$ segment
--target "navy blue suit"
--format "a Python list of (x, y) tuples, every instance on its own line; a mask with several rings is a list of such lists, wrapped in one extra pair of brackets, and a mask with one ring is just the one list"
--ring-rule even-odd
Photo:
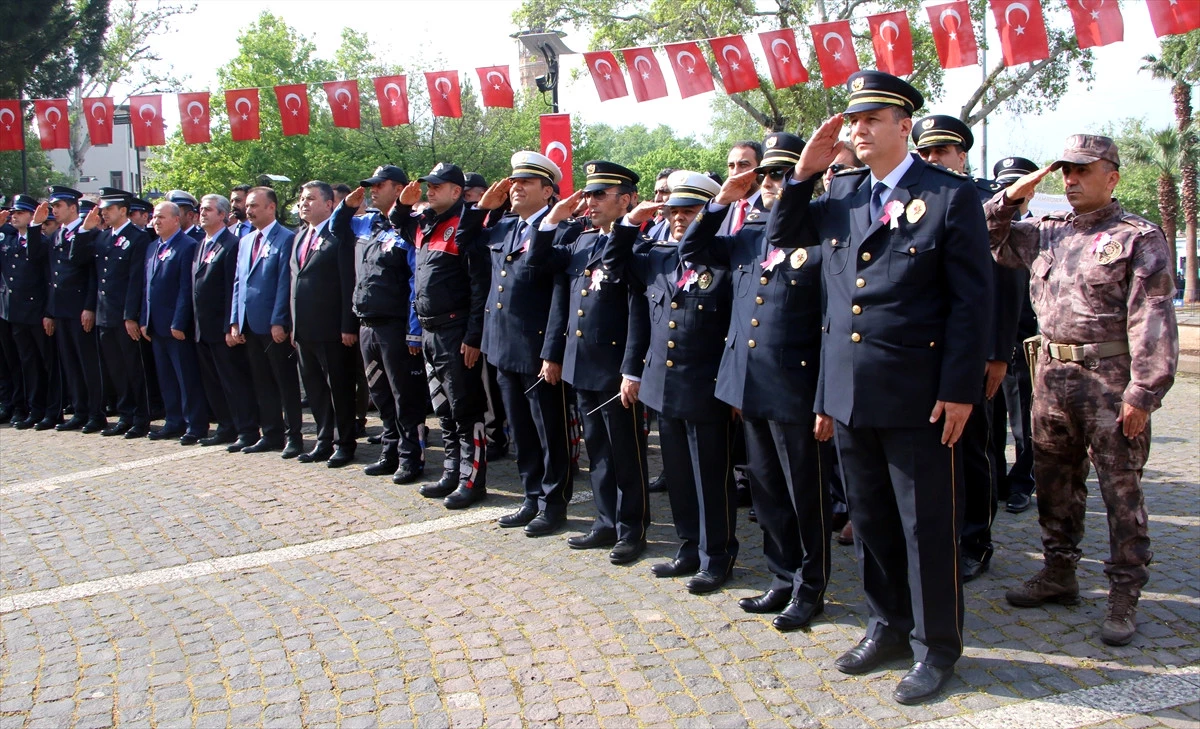
[(42, 319), (48, 316), (49, 241), (41, 235), (41, 225), (30, 225), (23, 237), (11, 224), (0, 228), (0, 266), (5, 284), (0, 293), (4, 298), (0, 308), (8, 321), (20, 364), (26, 398), (22, 408), (35, 421), (46, 419), (56, 422), (61, 418), (61, 381), (58, 375), (57, 354), (54, 339), (45, 334)]
[[(145, 263), (145, 296), (141, 322), (151, 340), (166, 414), (164, 429), (167, 433), (181, 432), (186, 428), (187, 433), (201, 438), (208, 433), (208, 411), (203, 392), (198, 361), (193, 338), (192, 266), (196, 248), (196, 241), (178, 230), (168, 241), (158, 240), (150, 244)], [(175, 339), (171, 330), (183, 332), (183, 339)]]
[(73, 246), (81, 221), (76, 220), (60, 228), (54, 237), (50, 255), (51, 273), (48, 308), (56, 321), (55, 336), (64, 383), (70, 395), (75, 412), (74, 419), (98, 423), (105, 421), (104, 399), (96, 328), (84, 332), (81, 321), (81, 313), (86, 310), (94, 313), (97, 308), (97, 276), (91, 259), (86, 254), (82, 257), (76, 256)]

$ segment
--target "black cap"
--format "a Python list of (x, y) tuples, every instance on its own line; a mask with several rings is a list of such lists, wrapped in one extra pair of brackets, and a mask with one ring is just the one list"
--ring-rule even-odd
[(902, 79), (880, 71), (872, 70), (865, 70), (854, 73), (846, 82), (850, 95), (845, 113), (864, 112), (894, 106), (902, 108), (910, 115), (924, 105), (924, 99), (916, 89)]
[(65, 186), (53, 185), (49, 187), (50, 194), (48, 200), (53, 203), (57, 201), (64, 200), (70, 202), (76, 202), (83, 196), (80, 191)]
[(132, 198), (132, 194), (128, 192), (114, 188), (102, 188), (101, 193), (100, 204), (101, 208), (115, 206), (129, 208)]
[(52, 209), (48, 211), (46, 220), (47, 222), (51, 222), (52, 221), (57, 222), (56, 218), (53, 213)]
[(1001, 160), (994, 165), (993, 174), (996, 182), (1001, 185), (1008, 186), (1024, 175), (1037, 171), (1040, 167), (1029, 159), (1018, 157), (1010, 157)]
[(129, 212), (144, 212), (149, 213), (153, 212), (153, 206), (149, 201), (138, 198), (131, 198), (128, 207)]
[(636, 187), (640, 178), (636, 173), (623, 166), (610, 162), (597, 160), (587, 162), (584, 167), (586, 178), (584, 192), (594, 192), (616, 186)]
[(427, 183), (440, 184), (447, 183), (465, 187), (465, 176), (462, 170), (456, 164), (440, 162), (432, 170), (429, 174), (418, 179), (419, 182)]
[(12, 203), (12, 210), (17, 211), (21, 211), (34, 212), (38, 206), (37, 199), (29, 195), (23, 194), (19, 194), (14, 196)]
[(968, 126), (956, 117), (938, 114), (927, 116), (914, 123), (911, 137), (917, 149), (921, 149), (944, 145), (960, 145), (964, 151), (969, 151), (973, 145), (973, 136)]
[(94, 208), (96, 207), (96, 201), (86, 198), (79, 199), (78, 207), (80, 215), (85, 216)]
[(487, 188), (488, 184), (481, 173), (471, 172), (465, 174), (465, 181), (464, 188)]
[(761, 164), (755, 169), (760, 172), (776, 167), (791, 167), (798, 163), (806, 141), (796, 135), (784, 132), (777, 132), (767, 135), (763, 142), (764, 154)]
[(372, 176), (366, 179), (360, 180), (360, 186), (367, 187), (386, 181), (393, 181), (403, 185), (407, 185), (409, 180), (405, 172), (399, 167), (390, 164), (377, 167)]

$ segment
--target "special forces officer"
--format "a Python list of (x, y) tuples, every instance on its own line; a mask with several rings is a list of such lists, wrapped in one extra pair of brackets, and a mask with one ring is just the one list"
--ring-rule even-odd
[[(1120, 178), (1118, 146), (1106, 136), (1076, 135), (1068, 138), (1063, 155), (1048, 167), (1020, 178), (985, 206), (995, 259), (1009, 266), (1028, 266), (1031, 271), (1031, 295), (1044, 338), (1035, 370), (1032, 417), (1035, 477), (1045, 563), (1040, 573), (1005, 595), (1011, 604), (1027, 608), (1051, 601), (1073, 604), (1079, 600), (1075, 572), (1084, 525), (1089, 461), (1094, 465), (1109, 518), (1110, 555), (1104, 570), (1110, 582), (1108, 605), (1100, 636), (1109, 645), (1127, 645), (1136, 633), (1136, 607), (1152, 556), (1140, 480), (1150, 445), (1150, 414), (1159, 408), (1175, 377), (1179, 345), (1173, 301), (1174, 285), (1167, 244), (1160, 227), (1125, 211), (1111, 195)], [(1037, 220), (1013, 221), (1020, 202), (1032, 196), (1039, 181), (1060, 168), (1072, 213), (1054, 213)]]

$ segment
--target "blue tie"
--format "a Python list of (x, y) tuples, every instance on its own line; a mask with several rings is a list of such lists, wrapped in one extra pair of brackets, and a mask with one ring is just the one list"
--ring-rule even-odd
[(873, 224), (881, 218), (883, 205), (882, 198), (888, 189), (888, 187), (883, 181), (875, 183), (872, 189), (872, 194), (870, 202), (870, 207), (871, 223)]

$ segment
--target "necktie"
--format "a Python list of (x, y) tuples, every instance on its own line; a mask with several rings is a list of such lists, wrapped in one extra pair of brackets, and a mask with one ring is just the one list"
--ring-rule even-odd
[[(527, 224), (523, 220), (519, 220), (516, 226), (515, 239), (515, 244), (520, 244), (527, 228)], [(519, 247), (514, 244), (514, 248)]]
[(259, 256), (262, 238), (262, 234), (260, 231), (256, 236), (252, 247), (251, 258), (251, 264), (252, 266)]
[(873, 224), (881, 218), (883, 205), (882, 198), (888, 189), (886, 184), (881, 181), (874, 184), (872, 190), (872, 194), (870, 202), (870, 209), (871, 223)]
[(299, 262), (302, 267), (311, 253), (317, 231), (314, 227), (311, 231), (305, 244), (302, 248)]
[(22, 248), (26, 247), (27, 243), (27, 239), (23, 236), (19, 237), (19, 244)]
[(737, 201), (735, 209), (735, 216), (730, 228), (730, 233), (735, 234), (743, 227), (745, 220), (749, 201), (745, 199)]

